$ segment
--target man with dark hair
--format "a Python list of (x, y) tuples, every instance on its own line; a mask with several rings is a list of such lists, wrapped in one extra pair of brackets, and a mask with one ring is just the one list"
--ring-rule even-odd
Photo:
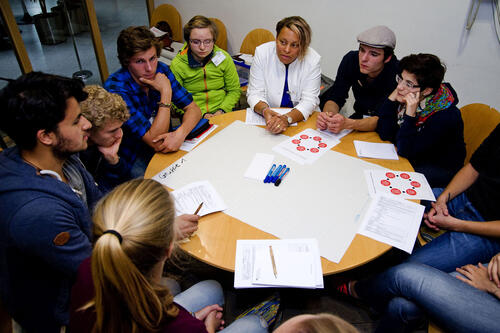
[(0, 94), (0, 126), (15, 142), (17, 146), (6, 150), (0, 154), (0, 262), (0, 294), (2, 302), (9, 314), (27, 331), (59, 332), (61, 326), (69, 322), (69, 292), (79, 264), (91, 254), (91, 219), (89, 211), (101, 196), (92, 177), (85, 169), (75, 154), (87, 148), (90, 124), (81, 114), (79, 103), (87, 97), (81, 81), (32, 71), (7, 85)]
[[(130, 110), (130, 118), (124, 125), (124, 135), (122, 144), (120, 148), (120, 155), (127, 163), (133, 177), (143, 176), (149, 162), (155, 151), (165, 153), (178, 150), (185, 139), (201, 118), (201, 110), (193, 101), (192, 97), (178, 82), (168, 66), (158, 61), (161, 49), (161, 44), (147, 27), (130, 27), (120, 32), (117, 43), (118, 55), (122, 68), (110, 76), (104, 85), (107, 90), (121, 95)], [(178, 108), (184, 110), (182, 124), (173, 132), (171, 126), (171, 116), (172, 102)]]
[[(339, 66), (334, 84), (323, 95), (320, 100), (320, 106), (323, 112), (318, 115), (317, 127), (322, 130), (328, 130), (334, 133), (338, 133), (344, 129), (350, 129), (362, 131), (374, 131), (378, 121), (377, 113), (378, 109), (387, 96), (395, 89), (396, 85), (395, 77), (398, 72), (398, 62), (394, 54), (396, 39), (394, 32), (385, 26), (376, 26), (358, 34), (359, 50), (347, 52)], [(354, 113), (348, 118), (338, 113), (345, 103), (351, 87), (354, 95)]]

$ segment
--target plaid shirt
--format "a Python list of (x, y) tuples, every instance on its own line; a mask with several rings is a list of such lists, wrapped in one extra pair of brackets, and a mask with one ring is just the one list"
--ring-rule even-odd
[[(124, 134), (120, 148), (119, 154), (121, 158), (125, 160), (126, 167), (129, 171), (136, 160), (138, 153), (154, 155), (154, 150), (142, 141), (142, 138), (151, 126), (149, 119), (155, 116), (158, 110), (158, 104), (161, 96), (159, 92), (153, 89), (149, 89), (149, 94), (146, 94), (136, 82), (126, 68), (122, 68), (111, 75), (104, 84), (104, 88), (109, 91), (118, 94), (123, 98), (127, 105), (130, 113), (130, 118), (124, 123), (123, 128)], [(182, 109), (193, 102), (191, 94), (184, 89), (175, 78), (169, 67), (162, 62), (158, 62), (157, 71), (166, 75), (170, 81), (172, 89), (172, 101), (178, 108)]]

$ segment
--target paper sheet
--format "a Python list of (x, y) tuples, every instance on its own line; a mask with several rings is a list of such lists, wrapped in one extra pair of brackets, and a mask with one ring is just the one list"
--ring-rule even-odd
[(399, 159), (394, 145), (386, 143), (375, 143), (362, 141), (354, 140), (354, 145), (357, 153), (359, 157), (371, 158), (384, 159), (398, 160)]
[(352, 132), (352, 130), (350, 129), (344, 129), (338, 133), (337, 134), (330, 132), (327, 130), (321, 130), (317, 129), (322, 135), (330, 138), (335, 140), (339, 140), (348, 134)]
[(307, 129), (292, 137), (287, 139), (273, 148), (273, 150), (301, 164), (312, 164), (333, 147), (341, 141), (324, 136), (318, 131), (311, 129)]
[(359, 233), (366, 236), (398, 248), (411, 254), (417, 235), (424, 211), (424, 206), (385, 194), (378, 193), (372, 201), (365, 216), (361, 225)]
[(211, 124), (209, 128), (204, 132), (199, 135), (199, 136), (192, 139), (185, 140), (182, 144), (180, 148), (180, 149), (188, 152), (192, 150), (194, 148), (205, 138), (218, 127), (214, 124)]
[(423, 174), (414, 172), (406, 172), (387, 170), (365, 170), (365, 175), (371, 196), (374, 197), (376, 193), (383, 193), (405, 199), (414, 199), (435, 201), (435, 197), (429, 184)]
[[(248, 125), (260, 125), (265, 126), (266, 124), (264, 117), (258, 114), (248, 107), (246, 110), (246, 118), (245, 123)], [(289, 108), (272, 108), (270, 109), (282, 115), (291, 111), (293, 109)], [(293, 124), (289, 126), (297, 126), (297, 123), (293, 123)]]
[[(317, 241), (314, 239), (286, 239), (282, 240), (238, 240), (236, 254), (234, 288), (257, 288), (278, 286), (287, 287), (314, 288), (323, 288), (323, 278)], [(271, 245), (272, 247), (277, 269), (277, 277), (274, 276), (269, 248)]]
[(191, 183), (179, 189), (172, 192), (171, 193), (174, 197), (176, 213), (177, 216), (184, 214), (194, 214), (200, 204), (203, 202), (203, 205), (201, 209), (198, 213), (199, 216), (203, 216), (215, 212), (225, 210), (227, 207), (223, 200), (212, 185), (207, 181), (200, 181), (198, 182)]
[(249, 166), (244, 175), (245, 178), (252, 179), (259, 181), (263, 181), (268, 173), (274, 159), (274, 155), (270, 154), (260, 153), (256, 153), (252, 161)]

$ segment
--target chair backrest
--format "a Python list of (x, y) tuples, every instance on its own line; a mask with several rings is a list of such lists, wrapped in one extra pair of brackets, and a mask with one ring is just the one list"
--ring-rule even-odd
[(464, 138), (466, 145), (466, 155), (465, 164), (468, 163), (473, 153), (483, 141), (493, 130), (500, 122), (500, 113), (496, 110), (487, 105), (479, 103), (475, 103), (464, 106), (460, 109), (464, 125)]
[(240, 53), (250, 54), (254, 55), (256, 47), (264, 43), (275, 40), (274, 35), (267, 29), (258, 28), (249, 32), (245, 37), (241, 45), (240, 49)]
[(175, 7), (169, 4), (162, 4), (154, 9), (151, 17), (150, 26), (154, 26), (157, 22), (161, 21), (165, 21), (171, 26), (173, 36), (173, 40), (180, 42), (184, 41), (183, 40), (182, 25), (181, 17), (179, 13)]
[(217, 28), (218, 32), (218, 36), (215, 42), (215, 43), (218, 47), (227, 51), (227, 31), (225, 26), (223, 22), (220, 20), (216, 18), (210, 18), (210, 20), (214, 22)]

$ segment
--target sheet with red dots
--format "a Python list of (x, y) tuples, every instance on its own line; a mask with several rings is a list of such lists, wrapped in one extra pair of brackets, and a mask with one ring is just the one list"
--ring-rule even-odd
[(435, 201), (435, 197), (424, 175), (416, 172), (406, 172), (386, 170), (364, 170), (370, 193), (373, 196), (378, 193), (384, 193), (404, 199), (413, 199)]

